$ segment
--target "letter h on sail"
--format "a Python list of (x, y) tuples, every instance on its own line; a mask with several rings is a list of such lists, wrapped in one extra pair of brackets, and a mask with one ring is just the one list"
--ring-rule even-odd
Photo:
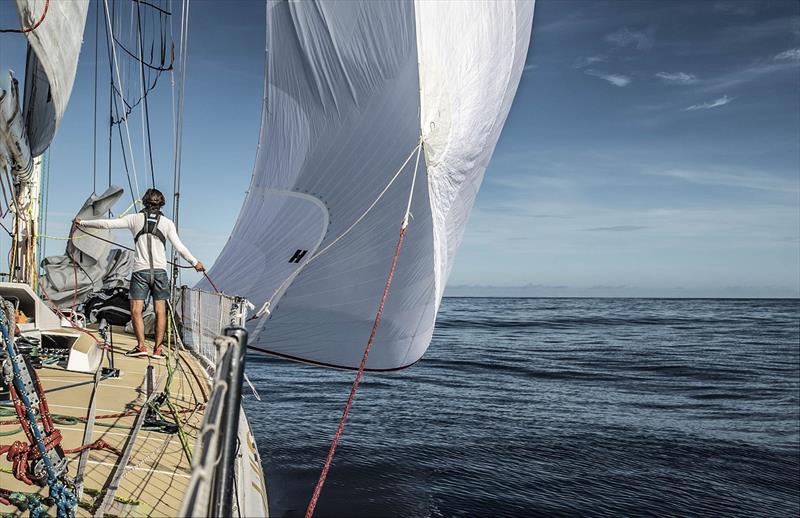
[(307, 254), (308, 250), (305, 250), (297, 249), (289, 260), (289, 263), (299, 263), (306, 254)]

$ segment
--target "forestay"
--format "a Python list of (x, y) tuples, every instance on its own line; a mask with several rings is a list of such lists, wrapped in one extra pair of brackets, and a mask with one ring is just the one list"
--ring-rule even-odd
[(358, 367), (383, 289), (412, 186), (415, 150), (421, 138), (424, 145), (413, 194), (412, 217), (380, 327), (367, 366), (370, 370), (389, 370), (411, 365), (422, 356), (430, 341), (439, 304), (472, 204), (510, 107), (524, 66), (532, 24), (533, 2), (481, 2), (269, 2), (267, 8), (268, 58), (260, 143), (251, 184), (236, 225), (211, 274), (224, 291), (245, 296), (258, 307), (271, 300), (270, 312), (249, 328), (255, 343), (279, 355), (332, 366), (352, 368)]

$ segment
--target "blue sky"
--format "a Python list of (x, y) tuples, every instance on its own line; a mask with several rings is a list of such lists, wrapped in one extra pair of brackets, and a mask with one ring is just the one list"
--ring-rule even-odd
[[(800, 296), (800, 2), (538, 1), (531, 46), (516, 100), (488, 171), (450, 281), (450, 294), (477, 294), (657, 296)], [(212, 264), (235, 220), (253, 168), (263, 92), (264, 6), (259, 1), (217, 3), (193, 0), (190, 18), (190, 44), (183, 161), (182, 237), (197, 256)], [(92, 188), (92, 108), (94, 72), (94, 9), (92, 5), (73, 97), (52, 149), (49, 234), (65, 234), (69, 219)], [(150, 101), (158, 187), (171, 192), (170, 77), (164, 75)], [(105, 49), (100, 45), (99, 185), (106, 186), (108, 76)], [(24, 71), (24, 38), (0, 34), (0, 70)], [(138, 110), (130, 118), (140, 182), (146, 184)], [(0, 0), (1, 26), (16, 24), (12, 1)], [(127, 184), (115, 151), (114, 183)], [(58, 252), (63, 243), (49, 242), (48, 252)], [(7, 253), (8, 241), (0, 241), (2, 254)]]

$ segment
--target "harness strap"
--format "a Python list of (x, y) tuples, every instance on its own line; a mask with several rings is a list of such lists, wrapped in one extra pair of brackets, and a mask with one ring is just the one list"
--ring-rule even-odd
[(161, 211), (149, 211), (146, 208), (142, 211), (145, 216), (145, 221), (143, 227), (135, 237), (133, 241), (137, 242), (142, 235), (147, 235), (147, 244), (149, 264), (149, 278), (148, 285), (151, 289), (154, 285), (154, 266), (152, 248), (152, 239), (155, 235), (165, 246), (166, 242), (166, 237), (158, 227), (161, 216)]
[(158, 227), (161, 215), (161, 211), (154, 211), (150, 212), (145, 209), (141, 212), (145, 215), (145, 222), (142, 228), (133, 239), (136, 243), (140, 237), (146, 234), (150, 234), (154, 235), (166, 246), (166, 237), (162, 231)]

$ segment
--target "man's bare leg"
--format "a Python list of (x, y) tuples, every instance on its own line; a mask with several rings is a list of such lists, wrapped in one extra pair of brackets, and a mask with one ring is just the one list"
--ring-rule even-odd
[(145, 300), (137, 300), (133, 299), (130, 301), (131, 305), (131, 318), (137, 342), (137, 346), (141, 349), (146, 348), (143, 319), (142, 314)]
[(154, 352), (159, 350), (163, 343), (166, 327), (166, 300), (154, 300), (155, 322), (155, 343)]

